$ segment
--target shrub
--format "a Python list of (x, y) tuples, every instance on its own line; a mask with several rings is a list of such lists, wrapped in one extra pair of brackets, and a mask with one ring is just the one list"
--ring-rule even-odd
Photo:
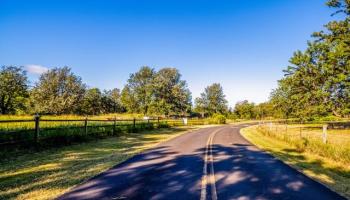
[(159, 122), (158, 127), (159, 128), (168, 128), (171, 126), (166, 122)]
[(214, 114), (209, 120), (210, 123), (213, 124), (225, 124), (226, 122), (226, 117), (224, 115), (220, 114)]

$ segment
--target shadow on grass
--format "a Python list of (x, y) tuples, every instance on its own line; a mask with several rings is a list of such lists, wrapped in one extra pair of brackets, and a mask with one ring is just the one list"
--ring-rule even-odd
[[(44, 190), (50, 191), (55, 190), (59, 193), (74, 185), (79, 183), (124, 160), (136, 153), (147, 145), (159, 141), (156, 134), (163, 134), (165, 138), (175, 133), (173, 129), (157, 130), (152, 133), (144, 134), (139, 133), (126, 136), (112, 138), (31, 154), (25, 154), (6, 163), (0, 163), (0, 185), (1, 191), (0, 199), (11, 199), (30, 192)], [(190, 153), (182, 154), (179, 149), (165, 145), (160, 145), (144, 153), (139, 154), (111, 169), (93, 178), (61, 197), (61, 199), (108, 199), (115, 198), (142, 199), (199, 199), (201, 190), (201, 180), (203, 173), (203, 155), (206, 149), (200, 148)], [(227, 146), (221, 145), (213, 145), (214, 165), (216, 177), (216, 185), (219, 199), (319, 199), (343, 199), (324, 187), (292, 169), (267, 153), (260, 151), (248, 144), (232, 144)], [(299, 155), (291, 159), (302, 165), (309, 164), (305, 157)], [(292, 149), (286, 149), (279, 154), (285, 156), (295, 153)], [(313, 164), (322, 166), (322, 162)], [(17, 190), (11, 190), (16, 187), (22, 187)], [(54, 194), (48, 198), (55, 198)], [(342, 173), (335, 170), (334, 173)], [(207, 187), (209, 196), (210, 191)]]
[[(117, 163), (121, 162), (149, 146), (158, 142), (162, 139), (165, 139), (185, 129), (173, 129), (161, 129), (148, 132), (125, 134), (119, 137), (112, 137), (69, 146), (52, 148), (48, 150), (38, 151), (33, 151), (19, 150), (11, 152), (7, 156), (0, 161), (0, 199), (9, 199), (18, 197), (20, 195), (26, 195), (30, 192), (35, 192), (55, 190), (59, 193), (74, 185), (75, 185), (111, 167)], [(39, 196), (44, 195), (48, 195), (49, 198), (53, 198), (54, 194), (39, 194)]]

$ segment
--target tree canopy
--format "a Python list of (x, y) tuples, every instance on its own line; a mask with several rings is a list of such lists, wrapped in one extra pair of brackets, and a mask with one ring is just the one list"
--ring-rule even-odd
[(215, 83), (205, 88), (204, 92), (200, 94), (200, 97), (196, 98), (195, 101), (196, 110), (201, 113), (204, 114), (211, 115), (215, 113), (219, 113), (223, 114), (228, 111), (227, 101), (224, 94), (222, 86), (218, 83)]
[(153, 104), (153, 109), (155, 113), (167, 115), (172, 114), (177, 114), (184, 115), (190, 111), (191, 105), (191, 93), (187, 87), (187, 82), (181, 79), (181, 75), (177, 69), (173, 68), (163, 68), (157, 72), (154, 78), (153, 83), (154, 100), (152, 106)]
[(131, 74), (124, 89), (122, 93), (122, 100), (123, 104), (127, 107), (129, 112), (140, 113), (146, 114), (149, 113), (149, 109), (153, 96), (153, 90), (152, 85), (155, 74), (155, 70), (147, 66), (143, 66), (138, 72)]
[(39, 81), (34, 87), (31, 91), (31, 105), (34, 112), (50, 114), (69, 114), (77, 112), (82, 101), (84, 97), (86, 86), (82, 82), (81, 78), (72, 73), (70, 68), (66, 67), (61, 68), (55, 68), (48, 71), (44, 73), (40, 76)]
[(279, 81), (278, 88), (273, 91), (271, 97), (271, 101), (274, 102), (276, 108), (282, 109), (285, 114), (288, 115), (301, 118), (305, 117), (333, 115), (342, 117), (350, 115), (350, 11), (350, 2), (346, 0), (329, 0), (327, 5), (338, 10), (334, 14), (342, 14), (343, 19), (336, 21), (332, 21), (325, 25), (325, 30), (320, 31), (312, 34), (313, 40), (308, 42), (308, 48), (304, 51), (296, 51), (290, 60), (291, 65), (285, 70), (285, 77)]
[(17, 112), (15, 111), (24, 110), (25, 108), (25, 99), (28, 95), (28, 83), (25, 71), (21, 67), (9, 66), (3, 66), (0, 71), (0, 114), (12, 114)]

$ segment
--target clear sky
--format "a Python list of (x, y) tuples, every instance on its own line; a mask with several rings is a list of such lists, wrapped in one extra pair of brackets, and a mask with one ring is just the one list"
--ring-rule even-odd
[(256, 102), (262, 102), (268, 99), (269, 94), (283, 75), (282, 71), (288, 64), (288, 60), (296, 49), (304, 49), (311, 33), (319, 30), (331, 19), (330, 15), (333, 11), (326, 7), (324, 0), (143, 0), (22, 0), (0, 0), (0, 65), (9, 65), (26, 66), (29, 72), (30, 80), (35, 83), (39, 74), (47, 68), (68, 66), (90, 86), (103, 89), (122, 88), (130, 74), (145, 65), (158, 69), (162, 67), (177, 67), (187, 82), (193, 97), (197, 97), (207, 85), (217, 82), (221, 83), (231, 107), (238, 101), (245, 99)]

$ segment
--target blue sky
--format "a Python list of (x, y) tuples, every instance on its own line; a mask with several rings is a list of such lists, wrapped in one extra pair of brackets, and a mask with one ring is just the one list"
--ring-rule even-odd
[(30, 81), (35, 82), (39, 74), (47, 68), (69, 66), (77, 74), (81, 76), (87, 85), (103, 89), (122, 88), (130, 74), (145, 65), (158, 69), (164, 67), (177, 67), (187, 82), (194, 98), (198, 96), (206, 86), (215, 82), (221, 83), (231, 106), (238, 101), (245, 99), (256, 102), (262, 102), (268, 99), (269, 94), (283, 75), (282, 71), (288, 64), (288, 60), (296, 49), (304, 49), (311, 33), (320, 30), (325, 23), (332, 19), (330, 15), (333, 11), (326, 7), (324, 0), (209, 0), (108, 0), (0, 0), (0, 65), (9, 65), (26, 66), (29, 71)]

